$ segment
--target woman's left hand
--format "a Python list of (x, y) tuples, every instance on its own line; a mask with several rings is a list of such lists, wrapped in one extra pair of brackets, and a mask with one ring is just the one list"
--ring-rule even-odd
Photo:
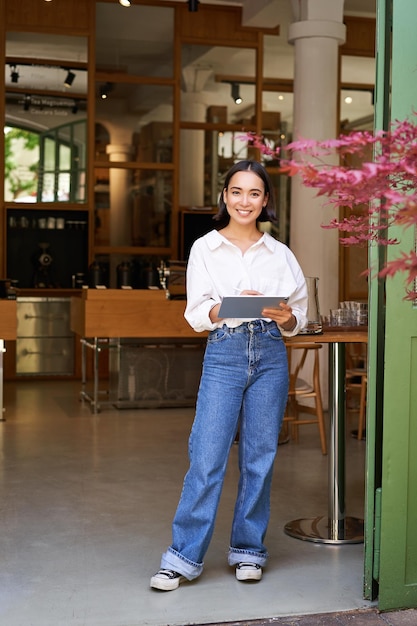
[(296, 327), (297, 321), (295, 317), (292, 313), (292, 308), (287, 304), (281, 302), (279, 308), (264, 308), (262, 311), (262, 317), (269, 318), (274, 321), (282, 328), (287, 331), (291, 331)]

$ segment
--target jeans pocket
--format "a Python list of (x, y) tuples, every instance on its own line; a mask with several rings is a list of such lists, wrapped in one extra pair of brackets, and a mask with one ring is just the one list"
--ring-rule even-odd
[(207, 343), (216, 343), (221, 341), (225, 339), (229, 334), (226, 328), (222, 327), (223, 328), (218, 328), (210, 332), (207, 339)]
[(274, 325), (270, 325), (270, 327), (268, 327), (267, 332), (268, 336), (275, 340), (283, 340), (282, 335), (277, 325), (275, 323)]

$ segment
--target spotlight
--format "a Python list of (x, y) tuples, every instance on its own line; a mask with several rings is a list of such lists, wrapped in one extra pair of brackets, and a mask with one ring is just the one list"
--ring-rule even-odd
[(231, 83), (231, 94), (232, 98), (237, 105), (241, 104), (243, 101), (240, 95), (240, 87), (238, 83)]
[(75, 100), (73, 105), (71, 109), (71, 110), (74, 115), (78, 113), (78, 102)]
[(106, 83), (100, 87), (100, 95), (101, 99), (107, 99), (107, 98), (109, 94), (112, 90), (112, 84), (108, 82)]
[(131, 6), (131, 1), (129, 0), (119, 0), (119, 4), (124, 7), (128, 7)]
[(199, 0), (187, 0), (189, 13), (190, 12), (197, 12), (198, 10), (198, 8)]
[(67, 75), (64, 82), (64, 86), (67, 87), (71, 87), (72, 84), (76, 76), (71, 70), (67, 70)]
[(13, 83), (18, 83), (19, 78), (19, 74), (17, 70), (16, 65), (12, 65), (10, 66), (11, 72), (10, 76), (12, 84)]

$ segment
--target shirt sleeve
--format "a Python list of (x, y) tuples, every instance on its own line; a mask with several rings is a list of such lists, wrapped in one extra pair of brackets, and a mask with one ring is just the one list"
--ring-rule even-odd
[(186, 278), (187, 292), (187, 302), (184, 317), (193, 329), (197, 332), (211, 331), (216, 328), (216, 324), (212, 323), (209, 316), (210, 311), (215, 305), (220, 303), (221, 299), (207, 269), (202, 248), (206, 244), (201, 240), (197, 240), (192, 246), (187, 266)]

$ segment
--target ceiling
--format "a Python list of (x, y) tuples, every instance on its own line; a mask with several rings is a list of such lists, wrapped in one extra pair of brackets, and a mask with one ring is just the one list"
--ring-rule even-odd
[[(147, 7), (134, 0), (130, 8), (121, 7), (116, 1), (97, 4), (97, 67), (107, 69), (122, 67), (137, 75), (169, 76), (172, 70), (173, 11), (163, 7)], [(75, 67), (86, 60), (86, 47), (84, 38), (22, 33), (12, 33), (7, 36), (7, 57), (63, 60), (61, 66), (52, 68), (44, 66), (18, 65), (19, 87), (26, 86), (31, 89), (52, 89), (64, 98), (84, 97), (87, 89), (87, 74)], [(236, 105), (231, 98), (230, 85), (216, 82), (216, 74), (255, 75), (255, 60), (253, 51), (244, 49), (187, 46), (183, 54), (183, 92), (200, 92), (207, 105), (227, 105), (230, 121), (249, 118), (253, 113), (254, 85), (241, 85), (242, 104)], [(293, 47), (287, 40), (288, 27), (292, 19), (292, 3), (300, 0), (271, 0), (276, 8), (277, 23), (280, 27), (280, 36), (266, 36), (264, 76), (272, 78), (293, 78)], [(138, 115), (142, 116), (141, 124), (154, 119), (162, 119), (167, 113), (168, 106), (154, 106), (151, 88), (132, 86), (122, 89), (119, 85), (112, 95), (113, 103), (106, 101), (106, 107), (115, 106), (117, 99), (127, 104), (126, 115), (137, 123)], [(342, 64), (342, 82), (373, 84), (375, 74), (374, 59), (344, 57)], [(341, 119), (357, 120), (373, 114), (371, 92), (359, 91), (343, 94)], [(263, 109), (267, 111), (279, 111), (282, 119), (291, 127), (293, 101), (291, 93), (264, 92), (263, 97)], [(376, 0), (345, 0), (345, 14), (375, 16)], [(259, 0), (200, 0), (200, 4), (239, 6)], [(63, 82), (71, 62), (76, 77), (72, 86), (65, 89)], [(52, 122), (38, 113), (32, 123), (38, 126), (46, 126)], [(13, 111), (8, 107), (10, 114), (22, 117), (21, 97)], [(12, 87), (10, 67), (5, 68), (6, 87)], [(353, 97), (350, 105), (344, 102), (345, 94)], [(157, 100), (161, 101), (161, 91), (156, 90)], [(18, 100), (16, 95), (11, 100)]]

